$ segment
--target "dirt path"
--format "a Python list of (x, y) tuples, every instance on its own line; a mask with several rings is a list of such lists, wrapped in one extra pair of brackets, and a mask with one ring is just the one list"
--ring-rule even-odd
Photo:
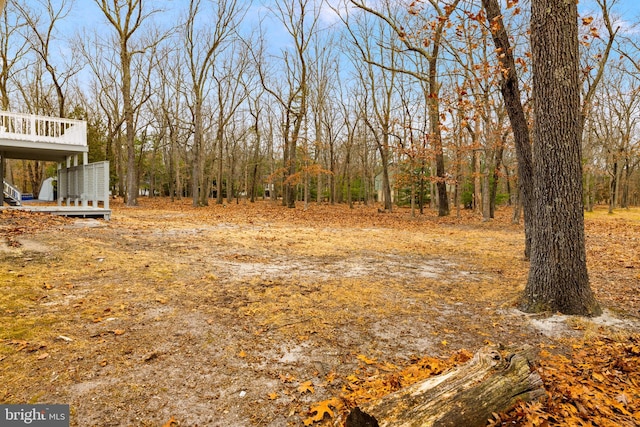
[[(0, 298), (0, 401), (10, 403), (39, 402), (72, 404), (72, 426), (161, 426), (173, 418), (180, 426), (301, 426), (312, 403), (338, 395), (351, 376), (366, 372), (368, 360), (401, 366), (423, 356), (447, 357), (462, 349), (473, 351), (489, 343), (561, 346), (603, 325), (572, 318), (543, 319), (522, 314), (513, 308), (526, 278), (527, 264), (521, 257), (523, 236), (520, 227), (508, 224), (508, 213), (489, 224), (471, 218), (440, 220), (432, 216), (413, 219), (407, 213), (379, 214), (374, 209), (313, 206), (309, 211), (291, 211), (271, 204), (216, 206), (195, 210), (184, 204), (143, 201), (143, 208), (114, 207), (113, 221), (12, 219), (1, 224), (13, 243), (0, 249), (2, 294)], [(638, 300), (619, 299), (631, 294), (623, 284), (617, 295), (598, 293), (617, 314), (608, 316), (609, 327), (637, 328)], [(633, 283), (633, 269), (621, 265), (618, 278)], [(20, 221), (27, 222), (23, 230), (15, 232)]]

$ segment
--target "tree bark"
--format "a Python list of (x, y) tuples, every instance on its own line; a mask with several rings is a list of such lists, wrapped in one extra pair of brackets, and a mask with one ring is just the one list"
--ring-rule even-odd
[(581, 135), (579, 75), (578, 15), (576, 2), (559, 2), (555, 0), (534, 0), (532, 4), (531, 29), (531, 40), (533, 60), (534, 126), (534, 189), (535, 213), (531, 226), (532, 240), (530, 269), (527, 283), (520, 308), (528, 312), (560, 312), (565, 314), (595, 316), (600, 314), (601, 310), (590, 287), (587, 274), (582, 191)]
[(393, 203), (391, 189), (391, 180), (389, 172), (389, 153), (388, 132), (385, 125), (385, 129), (383, 132), (383, 140), (382, 144), (378, 144), (378, 146), (381, 158), (382, 168), (382, 184), (384, 208), (386, 212), (391, 212), (393, 209)]
[(473, 208), (475, 212), (480, 213), (482, 212), (482, 204), (481, 181), (481, 176), (482, 172), (481, 165), (480, 153), (478, 149), (473, 149), (473, 171), (474, 185)]
[[(490, 213), (490, 218), (495, 218), (495, 214), (497, 198), (498, 194), (498, 185), (500, 177), (500, 172), (503, 167), (504, 143), (505, 136), (498, 142), (494, 156), (494, 160), (495, 158), (493, 169), (492, 179), (489, 190), (490, 194), (490, 205), (489, 209)], [(507, 188), (508, 186), (508, 180), (507, 182)]]
[(441, 41), (444, 31), (446, 21), (457, 5), (460, 0), (456, 0), (451, 6), (444, 19), (440, 19), (435, 33), (431, 55), (428, 59), (428, 78), (429, 94), (427, 102), (429, 118), (430, 134), (435, 153), (436, 171), (436, 175), (437, 179), (436, 183), (438, 199), (438, 216), (448, 216), (450, 213), (447, 190), (446, 176), (441, 129), (440, 112), (439, 91), (440, 87), (437, 76), (437, 67), (439, 52)]
[[(346, 421), (345, 427), (380, 426), (408, 427), (413, 426), (463, 426), (468, 427), (485, 426), (492, 413), (506, 411), (519, 400), (528, 401), (535, 400), (543, 395), (542, 380), (536, 371), (532, 371), (529, 364), (534, 355), (531, 349), (527, 348), (503, 358), (494, 348), (485, 348), (477, 353), (471, 361), (447, 373), (417, 383), (390, 394), (378, 401), (366, 405), (351, 412)], [(368, 423), (358, 422), (366, 418)]]
[(490, 25), (493, 23), (497, 24), (492, 32), (492, 36), (497, 50), (505, 56), (500, 60), (503, 68), (501, 90), (507, 112), (510, 120), (514, 138), (518, 168), (518, 178), (520, 198), (524, 214), (525, 244), (525, 258), (530, 258), (531, 242), (531, 234), (530, 225), (534, 214), (533, 181), (533, 160), (529, 128), (522, 104), (521, 97), (512, 49), (508, 35), (504, 27), (499, 4), (497, 0), (482, 0), (483, 6), (487, 14), (487, 19)]

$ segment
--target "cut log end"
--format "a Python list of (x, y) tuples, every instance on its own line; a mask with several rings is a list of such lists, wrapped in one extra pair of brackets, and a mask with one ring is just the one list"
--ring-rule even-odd
[(372, 416), (363, 412), (357, 407), (351, 410), (346, 420), (346, 426), (353, 427), (379, 427), (379, 424), (376, 419)]

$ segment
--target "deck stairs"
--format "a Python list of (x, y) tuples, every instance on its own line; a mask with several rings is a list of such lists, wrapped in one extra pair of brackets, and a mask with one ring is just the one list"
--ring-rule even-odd
[(22, 196), (19, 190), (14, 187), (6, 182), (3, 182), (3, 196), (4, 202), (12, 206), (20, 206), (21, 204)]

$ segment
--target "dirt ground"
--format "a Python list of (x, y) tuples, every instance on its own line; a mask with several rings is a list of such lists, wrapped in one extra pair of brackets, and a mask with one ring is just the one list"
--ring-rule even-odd
[(192, 208), (189, 201), (143, 200), (138, 208), (128, 208), (114, 201), (112, 220), (72, 219), (7, 211), (0, 213), (0, 378), (0, 403), (69, 403), (74, 426), (298, 426), (309, 420), (313, 403), (341, 395), (355, 378), (375, 374), (368, 365), (384, 363), (391, 371), (426, 356), (445, 359), (464, 349), (472, 353), (485, 345), (498, 344), (516, 347), (526, 343), (560, 353), (596, 336), (617, 336), (640, 333), (640, 210), (620, 211), (612, 216), (601, 210), (587, 216), (587, 238), (591, 282), (606, 314), (596, 320), (554, 315), (527, 315), (514, 308), (525, 283), (529, 264), (523, 259), (523, 226), (511, 224), (511, 209), (501, 209), (494, 221), (482, 222), (475, 214), (465, 211), (462, 218), (437, 218), (433, 212), (413, 218), (408, 210), (379, 214), (377, 207), (312, 205), (309, 209), (288, 209), (270, 202), (245, 203)]

